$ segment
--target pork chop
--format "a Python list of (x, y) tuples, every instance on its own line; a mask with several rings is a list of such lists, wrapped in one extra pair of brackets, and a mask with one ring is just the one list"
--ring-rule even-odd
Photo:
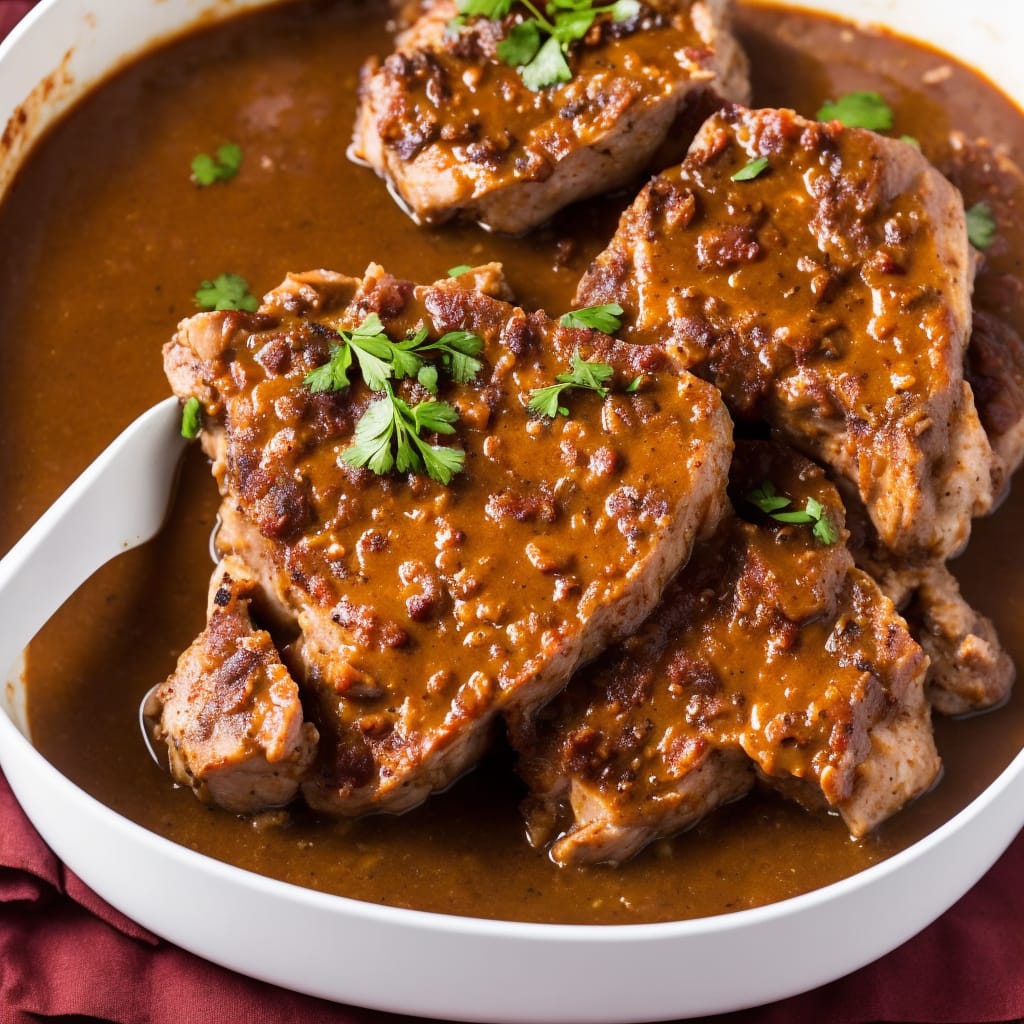
[[(512, 736), (531, 795), (524, 806), (530, 837), (537, 846), (554, 840), (550, 854), (560, 865), (624, 861), (652, 839), (686, 828), (718, 805), (744, 795), (756, 778), (805, 805), (835, 808), (854, 836), (862, 836), (930, 785), (939, 769), (923, 687), (927, 658), (876, 584), (855, 567), (843, 539), (843, 506), (819, 467), (773, 444), (738, 442), (730, 489), (738, 514), (727, 516), (713, 538), (699, 547), (646, 623), (592, 668), (584, 669), (540, 715), (513, 721)], [(751, 491), (764, 493), (768, 482), (784, 515), (807, 509), (812, 499), (831, 530), (819, 536), (812, 523), (780, 523), (751, 504)]]
[[(561, 327), (542, 314), (525, 312), (478, 289), (500, 290), (500, 276), (487, 269), (419, 287), (372, 266), (363, 280), (322, 272), (291, 276), (254, 314), (231, 311), (200, 314), (184, 321), (164, 352), (168, 376), (179, 397), (199, 396), (205, 407), (204, 443), (224, 498), (218, 546), (248, 566), (293, 637), (284, 653), (320, 734), (316, 766), (303, 785), (304, 799), (318, 811), (349, 816), (372, 810), (402, 811), (448, 785), (478, 759), (499, 712), (534, 709), (557, 693), (580, 664), (638, 625), (656, 604), (665, 583), (722, 513), (731, 446), (731, 424), (715, 388), (672, 367), (660, 351), (629, 345), (592, 330)], [(453, 436), (424, 434), (438, 463), (465, 460), (446, 482), (411, 466), (399, 473), (351, 453), (385, 448), (379, 413), (404, 407), (409, 417), (398, 435), (412, 446), (418, 416), (434, 424), (432, 387), (451, 407)], [(476, 339), (475, 368), (438, 349), (421, 348), (420, 367), (368, 386), (362, 344), (392, 351), (452, 342), (453, 332)], [(600, 388), (567, 387), (548, 415), (527, 408), (532, 394), (572, 370), (602, 375)], [(341, 360), (348, 345), (348, 379), (336, 389), (317, 390), (311, 382)]]
[(624, 214), (615, 237), (582, 279), (575, 299), (580, 306), (619, 302), (627, 313), (625, 338), (661, 344), (687, 366), (719, 386), (735, 418), (766, 422), (791, 444), (828, 465), (842, 484), (861, 499), (884, 546), (904, 558), (945, 558), (965, 546), (973, 517), (990, 509), (997, 466), (963, 372), (971, 321), (971, 281), (974, 270), (960, 195), (912, 145), (867, 131), (805, 120), (790, 111), (731, 107), (706, 121), (683, 164), (654, 178)]
[(253, 626), (250, 611), (251, 596), (260, 589), (243, 564), (229, 557), (218, 564), (211, 586), (207, 628), (180, 657), (175, 671), (148, 699), (145, 710), (154, 740), (166, 746), (171, 772), (177, 783), (192, 788), (199, 798), (237, 813), (254, 812), (287, 804), (294, 798), (315, 754), (318, 736), (315, 726), (305, 722), (297, 685), (282, 662), (269, 634)]
[(397, 50), (382, 63), (372, 59), (363, 69), (352, 153), (386, 179), (393, 194), (419, 223), (440, 223), (456, 215), (500, 232), (521, 233), (543, 222), (570, 202), (617, 188), (642, 173), (689, 103), (699, 102), (711, 89), (731, 100), (744, 101), (749, 93), (746, 61), (729, 29), (729, 0), (649, 0), (625, 21), (616, 21), (606, 5), (584, 37), (571, 45), (569, 80), (534, 89), (500, 55), (528, 16), (525, 6), (510, 2), (508, 15), (499, 20), (474, 16), (453, 27), (458, 10), (453, 0), (438, 0), (397, 40)]
[(992, 232), (977, 232), (980, 261), (973, 294), (974, 322), (968, 357), (967, 373), (982, 421), (1000, 463), (1003, 486), (1024, 459), (1024, 340), (1024, 265), (1019, 254), (1024, 250), (1024, 174), (1003, 149), (984, 138), (970, 139), (956, 131), (950, 135), (949, 152), (939, 164), (943, 172), (963, 194), (965, 207), (990, 220)]

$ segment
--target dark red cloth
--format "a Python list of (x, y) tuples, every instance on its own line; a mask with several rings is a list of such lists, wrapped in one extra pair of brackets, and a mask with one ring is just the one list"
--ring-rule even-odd
[[(203, 961), (156, 938), (105, 904), (58, 861), (28, 822), (0, 774), (0, 1024), (26, 1024), (35, 1016), (83, 1015), (126, 1024), (207, 1024), (211, 1021), (245, 1020), (250, 1024), (380, 1024), (396, 1017), (335, 1005), (253, 981)], [(982, 882), (934, 925), (890, 955), (853, 975), (810, 993), (763, 1008), (714, 1018), (714, 1024), (865, 1024), (872, 1021), (975, 1022), (1004, 1021), (1024, 1016), (1024, 836), (1020, 837)]]
[[(382, 1024), (393, 1016), (334, 1005), (253, 981), (205, 962), (155, 937), (107, 905), (60, 862), (31, 827), (0, 774), (0, 1024), (25, 1024), (39, 1016), (81, 1015), (126, 1024), (194, 1024), (241, 1020), (254, 1024)], [(822, 989), (768, 1007), (714, 1018), (714, 1024), (865, 1024), (869, 1022), (990, 1022), (1024, 1018), (1024, 835), (972, 891), (928, 930), (878, 962)], [(0, 34), (2, 38), (33, 5), (29, 0), (0, 0)]]

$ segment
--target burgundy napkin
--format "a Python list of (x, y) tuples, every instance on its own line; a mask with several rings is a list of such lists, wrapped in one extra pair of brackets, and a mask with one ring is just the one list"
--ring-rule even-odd
[[(155, 937), (106, 904), (59, 861), (33, 829), (0, 774), (0, 1024), (27, 1024), (39, 1017), (78, 1015), (127, 1024), (207, 1024), (211, 1021), (245, 1020), (250, 1024), (382, 1024), (398, 1018), (370, 1011), (337, 1006), (248, 979), (199, 959)], [(1024, 1018), (1024, 834), (969, 894), (926, 931), (877, 963), (813, 992), (760, 1009), (706, 1019), (705, 1024), (867, 1024), (874, 1021), (978, 1024)], [(33, 5), (31, 0), (0, 0), (0, 40)]]

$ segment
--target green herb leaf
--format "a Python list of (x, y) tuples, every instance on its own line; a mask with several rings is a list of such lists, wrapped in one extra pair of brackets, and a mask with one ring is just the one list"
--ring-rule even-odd
[(838, 100), (828, 102), (819, 109), (816, 116), (819, 121), (837, 120), (851, 128), (863, 128), (881, 132), (891, 130), (893, 123), (893, 113), (891, 107), (876, 91), (855, 91), (842, 96)]
[(398, 343), (388, 337), (378, 314), (372, 313), (354, 331), (339, 330), (340, 344), (332, 348), (329, 363), (315, 369), (304, 378), (304, 384), (314, 392), (332, 392), (347, 388), (350, 384), (347, 372), (354, 360), (366, 385), (372, 390), (380, 392), (391, 379), (415, 378), (434, 392), (437, 387), (437, 373), (421, 378), (426, 365), (423, 354), (429, 351), (441, 352), (441, 363), (457, 383), (468, 383), (476, 377), (484, 364), (475, 357), (483, 351), (483, 340), (468, 331), (449, 332), (437, 341), (429, 343), (427, 328), (421, 328)]
[[(621, 22), (634, 17), (642, 10), (638, 0), (622, 0), (601, 6), (590, 0), (549, 0), (545, 5), (530, 0), (519, 0), (527, 15), (514, 24), (497, 47), (497, 57), (510, 66), (518, 68), (525, 85), (534, 92), (572, 79), (572, 72), (567, 59), (571, 46), (585, 37), (599, 15), (608, 13), (614, 21)], [(448, 33), (458, 33), (469, 18), (484, 17), (498, 22), (508, 16), (513, 6), (512, 0), (456, 0), (457, 17), (448, 23)]]
[(627, 21), (639, 15), (641, 8), (641, 3), (637, 0), (618, 0), (612, 6), (611, 10), (613, 20), (617, 22)]
[(906, 134), (904, 134), (899, 137), (901, 141), (905, 142), (920, 151), (922, 147), (919, 141), (916, 137)]
[(569, 82), (572, 78), (572, 73), (559, 41), (552, 35), (547, 40), (530, 63), (521, 67), (521, 76), (527, 87), (533, 91), (539, 91), (555, 84)]
[(214, 155), (200, 154), (193, 159), (191, 166), (191, 178), (198, 185), (204, 187), (220, 182), (227, 182), (237, 175), (243, 160), (242, 146), (232, 143), (219, 146)]
[(512, 67), (523, 67), (533, 61), (541, 47), (541, 36), (540, 29), (535, 21), (529, 20), (516, 24), (510, 31), (507, 37), (498, 44), (496, 51), (500, 60)]
[(195, 301), (198, 308), (208, 311), (215, 310), (242, 310), (255, 313), (259, 306), (259, 300), (249, 292), (249, 286), (245, 278), (232, 272), (220, 275), (212, 281), (204, 280), (195, 294)]
[(459, 449), (430, 444), (419, 435), (423, 431), (452, 435), (459, 413), (449, 404), (431, 399), (411, 407), (394, 393), (389, 382), (385, 384), (386, 397), (372, 402), (357, 423), (352, 444), (340, 457), (346, 464), (356, 467), (365, 466), (381, 476), (396, 468), (400, 472), (426, 473), (432, 478), (445, 485), (464, 467), (465, 453)]
[(612, 335), (621, 328), (621, 317), (625, 310), (617, 303), (611, 303), (587, 307), (564, 314), (559, 321), (561, 326), (567, 328), (581, 328), (597, 330), (605, 334)]
[(196, 437), (202, 429), (202, 407), (199, 399), (193, 396), (186, 401), (182, 410), (181, 435), (189, 440)]
[(970, 243), (979, 250), (984, 250), (990, 247), (995, 239), (997, 232), (997, 227), (990, 206), (982, 200), (966, 211), (967, 230)]
[(813, 536), (826, 546), (834, 545), (839, 539), (839, 533), (836, 527), (827, 515), (823, 515), (817, 519), (812, 529)]
[(770, 514), (785, 508), (791, 504), (791, 500), (778, 494), (774, 484), (770, 481), (765, 481), (745, 495), (745, 500), (763, 512)]
[(442, 353), (442, 363), (457, 383), (467, 383), (473, 380), (483, 368), (482, 362), (476, 358), (483, 350), (483, 341), (473, 333), (466, 331), (453, 331), (444, 335), (436, 342), (422, 346), (421, 351), (435, 350)]
[(438, 392), (438, 374), (437, 367), (433, 364), (423, 364), (417, 375), (417, 379), (418, 383), (435, 396)]
[(769, 162), (767, 158), (762, 156), (751, 160), (742, 168), (731, 176), (731, 180), (735, 182), (741, 182), (755, 179), (763, 173), (769, 166)]
[(463, 264), (462, 265), (458, 265), (451, 268), (447, 271), (447, 276), (451, 278), (459, 277), (473, 269), (471, 265)]
[(573, 366), (571, 372), (557, 375), (556, 379), (558, 383), (531, 391), (528, 406), (528, 410), (553, 419), (557, 415), (568, 416), (569, 410), (559, 402), (563, 392), (571, 388), (577, 388), (594, 391), (604, 398), (610, 393), (607, 384), (615, 370), (608, 364), (584, 361), (576, 350), (572, 356)]
[(626, 393), (630, 393), (630, 394), (638, 392), (643, 382), (643, 375), (637, 375), (625, 389)]
[(809, 497), (803, 510), (787, 510), (791, 504), (791, 499), (779, 494), (771, 481), (766, 480), (744, 495), (744, 499), (777, 522), (800, 525), (813, 524), (812, 533), (815, 538), (828, 547), (839, 541), (839, 531), (826, 513), (823, 505), (815, 498)]

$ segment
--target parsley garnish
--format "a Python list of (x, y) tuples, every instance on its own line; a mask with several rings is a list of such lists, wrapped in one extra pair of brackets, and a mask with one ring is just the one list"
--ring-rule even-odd
[(213, 156), (204, 153), (196, 156), (191, 162), (191, 178), (199, 186), (209, 186), (219, 182), (229, 181), (239, 172), (243, 158), (242, 146), (232, 143), (219, 146)]
[(202, 429), (202, 408), (199, 399), (193, 396), (186, 401), (182, 410), (181, 435), (189, 440), (195, 438)]
[(816, 116), (819, 121), (839, 120), (844, 126), (851, 128), (863, 128), (881, 132), (891, 130), (893, 123), (893, 112), (889, 105), (876, 91), (856, 91), (841, 96), (838, 100), (825, 103), (819, 110)]
[(904, 134), (899, 137), (901, 142), (902, 141), (914, 147), (920, 152), (922, 148), (920, 142), (916, 137), (908, 134)]
[(255, 313), (259, 306), (259, 300), (249, 292), (249, 286), (245, 278), (233, 273), (220, 274), (214, 281), (204, 280), (195, 294), (196, 306), (202, 310), (242, 310)]
[(763, 173), (769, 167), (769, 162), (767, 158), (762, 156), (750, 160), (746, 165), (731, 176), (730, 180), (734, 182), (742, 182), (755, 179)]
[(966, 211), (967, 232), (970, 243), (979, 250), (984, 250), (991, 246), (996, 236), (997, 228), (990, 206), (982, 200)]
[(612, 335), (621, 328), (621, 317), (625, 310), (617, 303), (607, 304), (588, 307), (566, 313), (560, 318), (559, 323), (562, 327), (593, 329), (605, 334)]
[(830, 546), (839, 540), (839, 532), (835, 525), (826, 514), (823, 505), (812, 497), (808, 497), (804, 510), (784, 511), (792, 504), (791, 499), (779, 494), (771, 481), (765, 481), (745, 495), (744, 499), (778, 522), (790, 524), (813, 524), (812, 532), (815, 538), (825, 545)]
[(372, 312), (360, 326), (352, 330), (339, 330), (340, 344), (332, 345), (330, 361), (308, 373), (303, 382), (313, 393), (338, 391), (350, 386), (348, 371), (354, 359), (367, 386), (374, 391), (384, 390), (388, 380), (415, 377), (429, 390), (436, 390), (437, 377), (428, 374), (420, 378), (427, 365), (421, 354), (431, 351), (440, 352), (442, 364), (456, 382), (467, 383), (476, 377), (483, 365), (476, 357), (483, 349), (483, 341), (473, 333), (461, 330), (449, 332), (434, 342), (427, 342), (428, 332), (424, 327), (397, 343), (389, 338), (378, 315)]
[(576, 350), (572, 358), (572, 371), (555, 376), (558, 383), (531, 391), (528, 406), (529, 410), (554, 419), (556, 415), (569, 416), (569, 409), (559, 403), (562, 392), (571, 388), (580, 388), (594, 391), (604, 398), (610, 393), (607, 383), (614, 373), (613, 367), (605, 363), (584, 361), (580, 356)]
[[(617, 0), (613, 3), (597, 6), (590, 0), (549, 0), (542, 8), (530, 0), (519, 0), (528, 13), (526, 17), (512, 27), (505, 39), (498, 44), (497, 55), (507, 65), (518, 68), (524, 83), (533, 92), (572, 79), (572, 73), (567, 58), (572, 43), (584, 38), (598, 16), (607, 12), (616, 23), (637, 16), (641, 6), (638, 0)], [(469, 18), (483, 17), (499, 21), (509, 15), (515, 0), (457, 0), (458, 17), (449, 22), (449, 31), (457, 31)]]
[(464, 467), (465, 452), (460, 449), (428, 444), (419, 434), (424, 431), (450, 435), (455, 432), (453, 425), (458, 419), (458, 411), (447, 403), (431, 399), (412, 406), (394, 394), (390, 381), (385, 380), (383, 388), (387, 396), (370, 404), (356, 425), (353, 443), (340, 457), (347, 464), (354, 467), (367, 467), (380, 476), (396, 468), (399, 472), (426, 473), (433, 479), (445, 485)]
[(463, 275), (473, 269), (470, 265), (462, 264), (450, 268), (447, 272), (447, 276), (450, 278), (455, 278)]

